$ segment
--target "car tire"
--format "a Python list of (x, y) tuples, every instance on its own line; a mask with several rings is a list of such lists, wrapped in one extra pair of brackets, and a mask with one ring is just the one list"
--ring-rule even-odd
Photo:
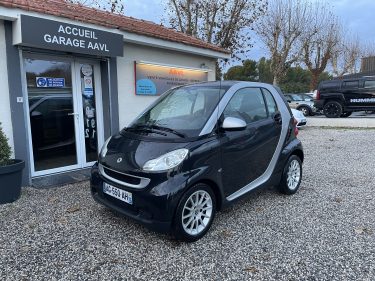
[(325, 104), (323, 109), (324, 115), (328, 118), (339, 118), (341, 115), (343, 111), (343, 107), (342, 106), (339, 102), (335, 101), (330, 101)]
[(340, 117), (346, 118), (347, 117), (351, 116), (352, 112), (345, 112), (343, 113), (342, 113)]
[(302, 178), (302, 163), (301, 159), (297, 156), (295, 155), (291, 155), (285, 165), (282, 176), (279, 186), (279, 189), (281, 193), (289, 195), (296, 193), (299, 188)]
[(302, 112), (305, 117), (308, 116), (312, 115), (311, 113), (311, 109), (307, 106), (301, 106), (297, 109)]
[(216, 199), (211, 187), (202, 183), (200, 183), (195, 185), (183, 195), (177, 207), (173, 224), (173, 233), (172, 233), (177, 240), (188, 242), (193, 242), (198, 240), (204, 236), (210, 228), (215, 216), (216, 210)]

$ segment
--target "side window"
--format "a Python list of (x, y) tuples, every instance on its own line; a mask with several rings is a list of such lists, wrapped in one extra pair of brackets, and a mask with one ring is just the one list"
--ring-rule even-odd
[(245, 88), (237, 91), (229, 102), (223, 113), (224, 117), (235, 117), (243, 119), (248, 124), (253, 122), (267, 118), (267, 112), (262, 93), (260, 88)]
[(375, 88), (375, 80), (367, 80), (369, 81), (365, 81), (364, 88)]
[(278, 110), (277, 104), (276, 103), (272, 95), (268, 90), (264, 89), (262, 89), (267, 105), (267, 108), (270, 116), (273, 116)]
[(359, 86), (359, 81), (357, 80), (353, 81), (347, 81), (343, 82), (343, 87), (346, 88), (358, 88)]

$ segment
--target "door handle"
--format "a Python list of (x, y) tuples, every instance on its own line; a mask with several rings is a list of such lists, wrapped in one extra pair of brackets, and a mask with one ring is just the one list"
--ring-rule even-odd
[(282, 118), (280, 113), (275, 113), (274, 117), (273, 118), (274, 120), (277, 124), (281, 124), (282, 122)]
[(68, 116), (78, 116), (80, 114), (76, 113), (68, 113)]

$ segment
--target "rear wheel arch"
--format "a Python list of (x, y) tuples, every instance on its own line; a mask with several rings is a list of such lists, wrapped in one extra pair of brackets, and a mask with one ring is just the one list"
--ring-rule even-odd
[(293, 151), (288, 158), (292, 155), (294, 155), (298, 156), (301, 160), (302, 164), (304, 161), (304, 154), (302, 150), (298, 149), (297, 149)]
[(344, 102), (345, 102), (344, 98), (335, 97), (333, 98), (326, 98), (324, 102), (324, 106), (325, 105), (329, 102), (336, 102), (340, 103), (344, 108)]

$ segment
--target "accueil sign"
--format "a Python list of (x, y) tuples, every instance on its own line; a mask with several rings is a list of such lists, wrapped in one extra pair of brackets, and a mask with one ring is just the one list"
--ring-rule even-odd
[(123, 55), (123, 36), (119, 34), (104, 31), (71, 24), (24, 15), (21, 15), (21, 41), (17, 44), (33, 47), (71, 52), (110, 57), (121, 56)]

